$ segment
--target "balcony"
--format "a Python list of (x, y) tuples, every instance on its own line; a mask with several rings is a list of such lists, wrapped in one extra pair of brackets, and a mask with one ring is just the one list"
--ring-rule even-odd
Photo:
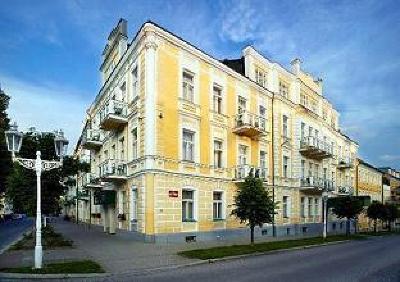
[(85, 129), (83, 133), (82, 140), (82, 147), (85, 149), (92, 150), (96, 150), (100, 149), (103, 143), (104, 136), (102, 130), (98, 129)]
[(261, 179), (265, 182), (267, 181), (268, 177), (267, 168), (258, 167), (250, 165), (239, 165), (235, 167), (235, 177), (233, 177), (237, 180), (243, 180), (247, 177), (250, 176)]
[(109, 100), (103, 108), (100, 113), (100, 128), (108, 131), (113, 130), (118, 130), (122, 128), (128, 122), (127, 115), (127, 104), (121, 101)]
[(354, 160), (352, 158), (348, 157), (340, 157), (338, 161), (338, 165), (337, 168), (340, 169), (345, 169), (352, 168), (354, 165)]
[(258, 115), (247, 112), (243, 112), (235, 115), (234, 120), (233, 132), (241, 136), (246, 136), (251, 138), (255, 138), (259, 137), (263, 135), (267, 132), (267, 119)]
[(312, 177), (307, 177), (301, 178), (300, 183), (300, 188), (301, 190), (318, 192), (321, 191), (334, 191), (334, 185), (333, 181), (330, 180), (317, 177), (314, 177), (310, 176)]
[(338, 189), (338, 194), (347, 195), (353, 195), (354, 191), (353, 187), (349, 186), (339, 186)]
[(82, 187), (87, 188), (100, 188), (103, 186), (100, 184), (100, 180), (98, 176), (92, 173), (85, 173), (82, 177)]
[(332, 157), (333, 155), (333, 149), (332, 145), (322, 140), (312, 136), (303, 137), (300, 143), (300, 153), (306, 157), (309, 158), (313, 159), (320, 160)]
[(127, 178), (127, 166), (125, 161), (115, 160), (110, 159), (100, 164), (99, 169), (100, 167), (100, 178), (105, 181), (125, 181)]

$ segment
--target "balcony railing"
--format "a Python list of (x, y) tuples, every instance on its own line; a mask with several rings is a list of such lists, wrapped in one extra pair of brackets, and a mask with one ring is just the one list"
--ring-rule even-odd
[(267, 132), (267, 118), (251, 113), (247, 112), (243, 112), (234, 116), (234, 121), (233, 132), (237, 134), (242, 136), (246, 136), (252, 138), (259, 137)]
[(89, 149), (89, 150), (93, 149), (96, 150), (100, 148), (102, 146), (104, 137), (103, 132), (102, 130), (98, 129), (86, 129), (83, 131), (82, 140), (82, 145), (84, 149)]
[(102, 187), (99, 180), (99, 176), (93, 173), (85, 173), (82, 177), (82, 187), (86, 187), (88, 188), (92, 187), (93, 188)]
[(114, 100), (109, 100), (102, 109), (100, 113), (100, 128), (106, 130), (115, 130), (119, 129), (124, 126), (127, 122), (127, 105), (125, 102)]
[(332, 145), (327, 142), (324, 141), (313, 136), (306, 136), (308, 137), (303, 137), (300, 142), (300, 153), (309, 158), (321, 160), (322, 159), (328, 158), (332, 157), (333, 153), (333, 149)]
[(127, 166), (125, 161), (109, 159), (100, 164), (99, 169), (100, 167), (100, 177), (106, 181), (112, 181), (125, 180), (127, 177)]
[(341, 194), (349, 195), (353, 195), (354, 192), (354, 188), (350, 186), (339, 186), (338, 189), (338, 193)]
[(242, 180), (249, 176), (262, 179), (266, 182), (268, 177), (267, 168), (265, 168), (249, 165), (239, 165), (235, 167), (235, 176), (234, 178), (238, 180)]
[(300, 185), (301, 189), (306, 190), (310, 190), (321, 191), (325, 190), (326, 191), (334, 191), (334, 184), (332, 180), (322, 178), (318, 177), (314, 177), (310, 176), (311, 177), (304, 177), (300, 179)]
[(349, 157), (340, 157), (338, 160), (338, 169), (342, 169), (351, 168), (354, 166), (354, 159), (353, 159)]

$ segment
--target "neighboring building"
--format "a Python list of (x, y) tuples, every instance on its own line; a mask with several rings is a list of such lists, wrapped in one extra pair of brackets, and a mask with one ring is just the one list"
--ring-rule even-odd
[[(223, 238), (248, 232), (244, 225), (231, 215), (238, 183), (250, 174), (260, 178), (279, 203), (276, 218), (278, 236), (321, 232), (322, 190), (328, 190), (331, 196), (354, 194), (355, 176), (358, 145), (339, 130), (339, 114), (322, 94), (322, 81), (303, 71), (299, 59), (293, 60), (291, 72), (264, 57), (252, 47), (246, 47), (239, 59), (219, 61), (180, 38), (151, 22), (145, 23), (132, 41), (128, 43), (126, 20), (121, 20), (109, 35), (100, 69), (103, 84), (89, 111), (77, 150), (90, 150), (91, 173), (80, 177), (86, 181), (81, 185), (93, 192), (93, 200), (100, 212), (105, 231), (114, 233), (116, 227), (127, 229), (149, 241), (179, 241), (197, 236), (199, 240)], [(271, 224), (257, 230), (257, 236), (272, 236)]]
[[(383, 177), (383, 173), (379, 169), (364, 161), (360, 159), (357, 159), (356, 170), (356, 196), (370, 196), (370, 202), (375, 201), (384, 202)], [(358, 218), (358, 227), (360, 231), (370, 231), (372, 228), (373, 222), (367, 217), (366, 210)], [(383, 226), (379, 225), (378, 227), (380, 228)]]
[(393, 203), (400, 204), (400, 172), (395, 169), (387, 167), (385, 167), (380, 169), (383, 173), (383, 178), (385, 186), (389, 186), (390, 195), (385, 194), (387, 195), (385, 196), (389, 198), (385, 198), (387, 202)]

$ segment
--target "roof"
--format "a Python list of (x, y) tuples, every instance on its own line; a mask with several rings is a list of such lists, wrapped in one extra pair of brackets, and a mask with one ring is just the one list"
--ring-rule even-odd
[(383, 174), (383, 172), (378, 168), (372, 165), (361, 159), (358, 159), (359, 164), (361, 164), (365, 166), (375, 170), (380, 173)]

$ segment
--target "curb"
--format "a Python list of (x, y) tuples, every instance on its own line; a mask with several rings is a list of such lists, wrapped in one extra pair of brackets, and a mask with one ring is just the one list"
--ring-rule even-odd
[(13, 279), (53, 279), (74, 278), (87, 278), (106, 277), (110, 275), (110, 273), (93, 273), (71, 274), (33, 274), (13, 273), (0, 273), (0, 279), (6, 279), (4, 278)]
[(203, 260), (209, 263), (213, 263), (232, 260), (245, 258), (250, 257), (254, 257), (258, 256), (267, 255), (277, 254), (290, 251), (294, 251), (298, 250), (309, 249), (326, 246), (340, 244), (352, 241), (350, 240), (340, 240), (342, 241), (337, 241), (320, 244), (308, 245), (284, 249), (274, 250), (262, 252), (258, 252), (247, 254), (232, 256), (225, 257), (205, 260)]

